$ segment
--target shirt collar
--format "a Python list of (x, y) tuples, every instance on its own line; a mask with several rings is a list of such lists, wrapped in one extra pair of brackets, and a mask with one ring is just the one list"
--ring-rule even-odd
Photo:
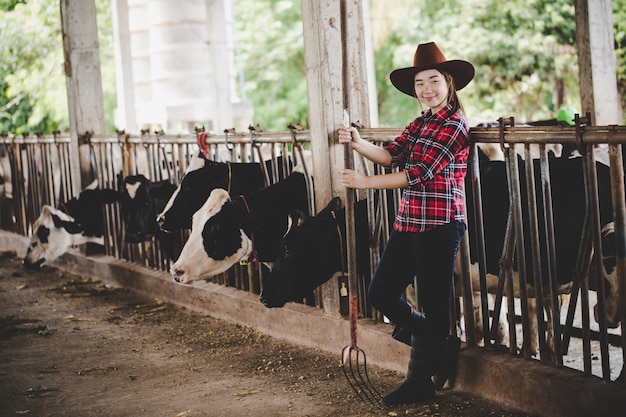
[(448, 118), (454, 114), (452, 104), (450, 103), (443, 108), (433, 115), (432, 113), (432, 109), (428, 109), (423, 115), (424, 120), (429, 120), (433, 117), (433, 121), (436, 120), (442, 121)]

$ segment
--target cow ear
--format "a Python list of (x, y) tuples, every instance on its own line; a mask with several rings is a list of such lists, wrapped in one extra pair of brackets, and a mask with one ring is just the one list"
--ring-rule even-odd
[(98, 179), (94, 179), (91, 183), (84, 188), (84, 189), (88, 189), (93, 190), (97, 189), (99, 184), (98, 181)]
[(55, 227), (65, 229), (68, 233), (73, 234), (81, 233), (82, 229), (76, 222), (63, 220), (56, 215), (52, 213), (53, 224), (54, 222)]
[(318, 216), (326, 216), (330, 215), (331, 212), (333, 212), (337, 211), (341, 209), (341, 198), (339, 197), (334, 197), (327, 205), (327, 206), (318, 213)]
[(305, 216), (306, 216), (304, 212), (303, 211), (294, 209), (293, 211), (292, 209), (289, 215), (290, 225), (295, 226), (300, 226), (304, 220)]

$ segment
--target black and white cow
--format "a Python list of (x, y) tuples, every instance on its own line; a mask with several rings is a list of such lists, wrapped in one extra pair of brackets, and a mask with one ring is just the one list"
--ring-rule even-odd
[(40, 215), (33, 225), (33, 232), (23, 262), (24, 266), (28, 268), (37, 269), (46, 264), (53, 261), (66, 252), (71, 246), (87, 242), (95, 242), (102, 243), (103, 231), (103, 223), (102, 208), (104, 204), (109, 204), (118, 200), (118, 192), (110, 189), (89, 188), (82, 191), (77, 198), (72, 199), (56, 208), (45, 204)]
[(164, 232), (159, 228), (156, 220), (157, 214), (161, 212), (177, 187), (173, 184), (166, 180), (152, 182), (144, 176), (139, 174), (125, 177), (120, 188), (120, 204), (122, 217), (124, 221), (124, 242), (129, 243), (138, 243), (143, 242), (153, 236), (159, 240), (162, 248), (169, 258), (173, 259), (173, 236), (169, 233)]
[[(282, 307), (289, 301), (300, 301), (307, 296), (317, 287), (327, 281), (338, 272), (346, 272), (346, 209), (342, 206), (340, 198), (335, 197), (316, 216), (310, 216), (299, 210), (294, 210), (290, 213), (288, 228), (278, 248), (278, 255), (274, 260), (274, 264), (268, 279), (264, 280), (263, 291), (259, 299), (268, 308)], [(354, 213), (357, 259), (357, 275), (369, 274), (370, 267), (368, 210), (367, 200), (360, 200), (355, 205)]]
[(120, 203), (122, 216), (125, 224), (124, 233), (124, 238), (127, 243), (137, 243), (145, 241), (147, 238), (153, 236), (157, 228), (156, 216), (163, 208), (177, 187), (166, 180), (156, 182), (152, 182), (143, 175), (138, 175), (131, 175), (124, 178), (120, 188)]
[(237, 195), (262, 188), (266, 185), (263, 169), (260, 163), (225, 163), (212, 161), (205, 158), (202, 150), (194, 155), (180, 183), (157, 218), (157, 222), (163, 231), (172, 231), (191, 228), (193, 215), (206, 201), (213, 189), (220, 188), (225, 189), (233, 195)]
[(213, 190), (204, 204), (193, 216), (193, 225), (191, 233), (178, 259), (170, 268), (173, 277), (177, 282), (184, 283), (216, 275), (226, 270), (239, 261), (248, 259), (253, 250), (257, 260), (271, 262), (276, 258), (278, 245), (287, 227), (288, 214), (293, 208), (308, 211), (309, 204), (306, 175), (296, 170), (286, 178), (263, 189), (239, 195), (231, 199), (227, 191), (219, 188)]

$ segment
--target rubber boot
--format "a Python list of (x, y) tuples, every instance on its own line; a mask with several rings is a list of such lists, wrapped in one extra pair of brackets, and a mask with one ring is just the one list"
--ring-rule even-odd
[(383, 401), (384, 405), (414, 404), (432, 401), (435, 397), (435, 391), (433, 382), (431, 378), (438, 368), (446, 338), (419, 337), (413, 336), (411, 343), (411, 351), (406, 378), (399, 388), (383, 397)]
[(461, 343), (461, 339), (454, 335), (448, 335), (443, 351), (439, 368), (432, 378), (435, 390), (441, 390), (449, 379), (451, 387), (452, 386), (456, 373), (458, 359), (458, 355)]
[(392, 337), (397, 340), (407, 345), (411, 346), (411, 335), (417, 333), (421, 333), (424, 324), (425, 318), (424, 314), (412, 308), (411, 309), (411, 318), (409, 322), (401, 325), (396, 325), (392, 333)]

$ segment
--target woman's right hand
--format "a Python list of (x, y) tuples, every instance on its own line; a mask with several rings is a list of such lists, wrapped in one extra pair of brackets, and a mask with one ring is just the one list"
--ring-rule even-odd
[(341, 123), (338, 127), (338, 137), (339, 143), (350, 143), (353, 148), (360, 138), (359, 132), (355, 127), (351, 126), (346, 126)]

